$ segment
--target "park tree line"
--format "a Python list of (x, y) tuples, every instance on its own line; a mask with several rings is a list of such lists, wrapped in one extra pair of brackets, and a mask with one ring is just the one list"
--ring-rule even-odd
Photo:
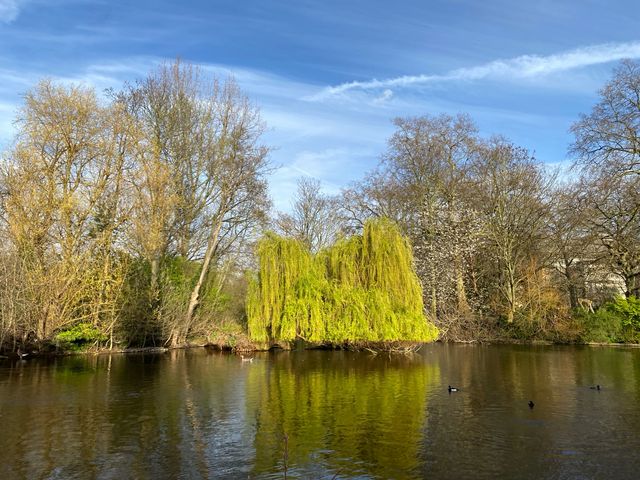
[(1, 341), (44, 343), (58, 337), (68, 343), (90, 342), (180, 346), (190, 337), (211, 335), (212, 318), (219, 320), (235, 308), (225, 290), (234, 285), (247, 240), (264, 222), (269, 207), (266, 186), (268, 148), (260, 141), (265, 127), (256, 108), (233, 81), (204, 78), (196, 68), (178, 61), (151, 72), (149, 76), (101, 99), (89, 88), (60, 85), (45, 79), (26, 95), (16, 122), (18, 133), (13, 145), (4, 155), (0, 172), (1, 198), (0, 303)]
[[(581, 115), (571, 127), (574, 140), (568, 151), (575, 160), (570, 171), (556, 171), (536, 159), (533, 153), (501, 136), (483, 137), (469, 115), (429, 115), (394, 119), (395, 130), (377, 168), (333, 198), (322, 194), (319, 183), (301, 181), (292, 214), (279, 217), (276, 225), (282, 234), (296, 236), (313, 249), (319, 238), (337, 238), (335, 226), (339, 222), (342, 233), (359, 232), (370, 218), (387, 217), (396, 222), (413, 245), (415, 266), (423, 288), (425, 314), (439, 329), (441, 338), (460, 341), (502, 338), (544, 339), (562, 341), (638, 341), (640, 330), (640, 183), (640, 64), (625, 60), (616, 68), (612, 79), (600, 90), (600, 99), (590, 113)], [(326, 220), (339, 211), (340, 222)]]
[(390, 219), (410, 243), (415, 271), (421, 284), (425, 318), (447, 340), (484, 340), (507, 337), (569, 341), (638, 341), (640, 323), (640, 161), (640, 64), (625, 60), (615, 70), (592, 111), (579, 117), (571, 128), (575, 141), (568, 147), (575, 164), (569, 172), (553, 171), (527, 150), (500, 136), (482, 136), (473, 120), (465, 114), (398, 118), (378, 167), (334, 197), (324, 194), (317, 180), (301, 178), (290, 212), (272, 212), (268, 196), (269, 148), (262, 141), (265, 126), (258, 111), (233, 80), (210, 78), (194, 67), (179, 61), (158, 67), (145, 78), (100, 96), (88, 88), (43, 81), (26, 94), (16, 120), (17, 136), (0, 163), (0, 344), (11, 347), (22, 344), (179, 346), (193, 339), (237, 345), (246, 335), (246, 286), (256, 278), (246, 271), (260, 271), (255, 252), (260, 237), (267, 232), (272, 245), (286, 245), (312, 266), (335, 253), (377, 218)]

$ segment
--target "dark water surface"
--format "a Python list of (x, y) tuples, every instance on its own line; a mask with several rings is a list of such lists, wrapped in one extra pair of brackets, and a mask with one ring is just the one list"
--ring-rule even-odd
[[(21, 362), (0, 361), (0, 479), (255, 478), (284, 478), (284, 433), (288, 436), (288, 478), (511, 478), (606, 479), (640, 478), (640, 349), (570, 347), (500, 346), (457, 346), (434, 344), (411, 356), (317, 351), (258, 354), (252, 363), (242, 362), (239, 357), (202, 350), (176, 351), (153, 355), (81, 356)], [(461, 392), (448, 394), (448, 384), (460, 387)], [(603, 386), (600, 392), (588, 387), (596, 384)], [(531, 399), (536, 403), (532, 411), (526, 403)]]

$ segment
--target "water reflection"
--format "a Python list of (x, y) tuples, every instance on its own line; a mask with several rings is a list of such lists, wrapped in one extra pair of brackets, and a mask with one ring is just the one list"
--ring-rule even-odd
[[(459, 395), (450, 398), (445, 395), (429, 399), (429, 423), (424, 433), (425, 447), (422, 451), (422, 473), (435, 478), (472, 477), (476, 476), (502, 478), (634, 478), (640, 462), (630, 451), (640, 449), (640, 442), (637, 434), (640, 424), (637, 396), (640, 388), (638, 372), (640, 350), (630, 349), (575, 347), (490, 346), (469, 346), (441, 347), (431, 349), (442, 368), (443, 377), (451, 378), (463, 387)], [(589, 386), (600, 383), (607, 386), (601, 391), (590, 390)], [(527, 404), (530, 399), (535, 401), (535, 409), (529, 409)]]
[[(296, 352), (258, 355), (253, 363), (242, 363), (238, 357), (198, 350), (149, 355), (80, 356), (0, 363), (0, 478), (114, 478), (283, 478), (283, 434), (288, 436), (288, 478), (604, 478), (635, 478), (640, 462), (634, 452), (640, 451), (640, 349), (504, 346), (500, 347), (432, 345), (412, 357), (330, 352)], [(461, 387), (458, 393), (448, 394), (447, 384)], [(600, 392), (588, 388), (596, 383), (604, 386)], [(537, 404), (531, 411), (526, 404), (530, 398)]]
[(292, 467), (288, 473), (302, 478), (341, 475), (348, 477), (359, 475), (380, 478), (404, 478), (415, 473), (418, 466), (418, 454), (426, 413), (427, 392), (441, 384), (437, 366), (427, 362), (420, 356), (377, 356), (337, 352), (309, 352), (302, 355), (295, 353), (278, 355), (271, 361), (251, 370), (249, 384), (252, 391), (258, 390), (257, 395), (248, 394), (248, 416), (256, 419), (255, 450), (256, 457), (252, 474), (259, 476), (270, 472), (276, 477), (283, 472), (283, 435), (288, 435), (289, 463)]

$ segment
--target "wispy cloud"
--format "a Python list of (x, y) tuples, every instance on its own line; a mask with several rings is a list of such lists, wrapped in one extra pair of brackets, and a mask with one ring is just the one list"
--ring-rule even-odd
[(0, 0), (0, 23), (10, 23), (15, 20), (18, 16), (21, 8), (24, 4), (26, 0)]
[(373, 100), (373, 104), (377, 105), (381, 105), (385, 103), (390, 100), (393, 96), (393, 91), (390, 89), (385, 89), (379, 97), (378, 97)]
[(320, 181), (322, 190), (325, 194), (336, 195), (347, 184), (361, 177), (363, 172), (371, 168), (377, 157), (377, 152), (375, 148), (354, 145), (347, 147), (341, 147), (313, 150), (303, 150), (294, 155), (292, 160), (273, 173), (270, 179), (270, 189), (276, 210), (287, 211), (290, 207), (290, 199), (294, 197), (297, 187), (297, 181), (302, 177), (313, 178)]
[(389, 96), (392, 88), (410, 87), (450, 81), (470, 81), (494, 78), (507, 80), (530, 79), (584, 67), (607, 63), (627, 58), (640, 58), (640, 42), (629, 42), (625, 43), (610, 43), (588, 46), (547, 56), (531, 55), (525, 55), (509, 59), (497, 60), (477, 66), (457, 69), (451, 71), (444, 74), (431, 74), (409, 75), (380, 80), (375, 79), (368, 81), (355, 81), (325, 88), (318, 93), (306, 99), (311, 100), (320, 100), (344, 94), (350, 91), (365, 91), (385, 89)]

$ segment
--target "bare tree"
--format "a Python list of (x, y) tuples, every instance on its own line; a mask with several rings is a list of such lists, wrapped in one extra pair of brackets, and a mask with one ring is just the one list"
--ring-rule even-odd
[(114, 317), (118, 286), (122, 280), (121, 271), (112, 257), (113, 234), (123, 221), (122, 194), (124, 171), (133, 137), (124, 110), (115, 105), (102, 105), (92, 90), (76, 87), (63, 87), (44, 80), (25, 96), (25, 103), (17, 119), (19, 133), (15, 144), (2, 168), (1, 182), (5, 191), (2, 204), (2, 215), (13, 251), (17, 257), (18, 272), (31, 308), (25, 323), (25, 335), (32, 335), (38, 340), (48, 339), (57, 328), (82, 320), (92, 322), (97, 327), (102, 327), (104, 321), (111, 324)]
[(475, 215), (473, 210), (463, 206), (460, 196), (460, 190), (465, 181), (465, 174), (476, 146), (476, 127), (468, 117), (461, 115), (454, 117), (443, 115), (438, 117), (421, 117), (395, 120), (397, 130), (390, 139), (388, 150), (383, 160), (383, 165), (392, 185), (400, 186), (399, 195), (405, 211), (400, 211), (407, 230), (413, 242), (417, 269), (425, 290), (425, 302), (433, 318), (437, 319), (439, 311), (446, 312), (446, 305), (453, 302), (454, 310), (463, 311), (468, 309), (467, 295), (464, 280), (467, 258), (475, 243)]
[(281, 234), (297, 238), (305, 244), (312, 252), (316, 252), (334, 242), (341, 232), (341, 217), (336, 199), (321, 192), (320, 182), (314, 179), (303, 177), (298, 180), (298, 186), (291, 213), (280, 212), (275, 220), (276, 228)]
[[(141, 124), (145, 135), (149, 168), (144, 166), (139, 175), (138, 190), (158, 208), (151, 210), (154, 236), (152, 245), (144, 248), (152, 266), (152, 292), (157, 284), (162, 258), (171, 255), (199, 262), (198, 272), (182, 317), (172, 319), (169, 328), (169, 342), (173, 345), (183, 342), (190, 331), (195, 311), (200, 303), (201, 291), (209, 273), (222, 252), (227, 251), (236, 240), (243, 237), (260, 216), (267, 204), (265, 175), (268, 169), (267, 157), (268, 149), (259, 142), (264, 129), (257, 107), (253, 106), (234, 81), (207, 80), (196, 67), (179, 62), (162, 66), (142, 81), (129, 88), (125, 96), (131, 111)], [(144, 207), (149, 202), (143, 201), (140, 205)]]
[(593, 108), (590, 114), (581, 116), (571, 129), (576, 138), (570, 150), (579, 157), (577, 163), (590, 169), (604, 169), (612, 174), (640, 173), (640, 64), (630, 60), (625, 60), (615, 69), (613, 78), (600, 91), (600, 100)]
[(588, 220), (584, 205), (581, 201), (580, 189), (574, 184), (562, 184), (557, 187), (551, 196), (552, 201), (550, 207), (552, 209), (548, 219), (547, 227), (550, 241), (548, 243), (552, 265), (561, 277), (561, 284), (568, 297), (570, 306), (573, 310), (579, 307), (579, 299), (585, 296), (585, 289), (586, 273), (597, 258), (597, 254), (591, 246), (593, 239), (587, 226)]
[(640, 63), (625, 59), (614, 71), (612, 79), (600, 90), (600, 100), (588, 115), (584, 115), (571, 127), (575, 138), (571, 151), (578, 157), (574, 165), (581, 168), (581, 201), (585, 208), (585, 219), (599, 256), (608, 266), (609, 271), (620, 277), (624, 282), (626, 295), (639, 293), (639, 253), (637, 248), (639, 236), (638, 213), (640, 209), (637, 178), (640, 173)]
[(506, 314), (507, 322), (513, 322), (515, 312), (519, 305), (519, 289), (526, 276), (526, 266), (532, 259), (541, 255), (540, 249), (545, 233), (544, 228), (549, 211), (548, 202), (554, 178), (547, 175), (538, 162), (524, 149), (516, 146), (500, 138), (494, 138), (484, 146), (482, 152), (474, 162), (472, 175), (475, 183), (476, 204), (480, 206), (484, 220), (484, 233), (487, 243), (485, 247), (496, 264), (497, 289), (506, 304)]
[(583, 178), (581, 201), (585, 207), (585, 222), (595, 243), (594, 247), (600, 252), (599, 259), (603, 260), (609, 271), (620, 277), (624, 284), (625, 296), (638, 295), (640, 291), (640, 176), (612, 176), (604, 174)]

